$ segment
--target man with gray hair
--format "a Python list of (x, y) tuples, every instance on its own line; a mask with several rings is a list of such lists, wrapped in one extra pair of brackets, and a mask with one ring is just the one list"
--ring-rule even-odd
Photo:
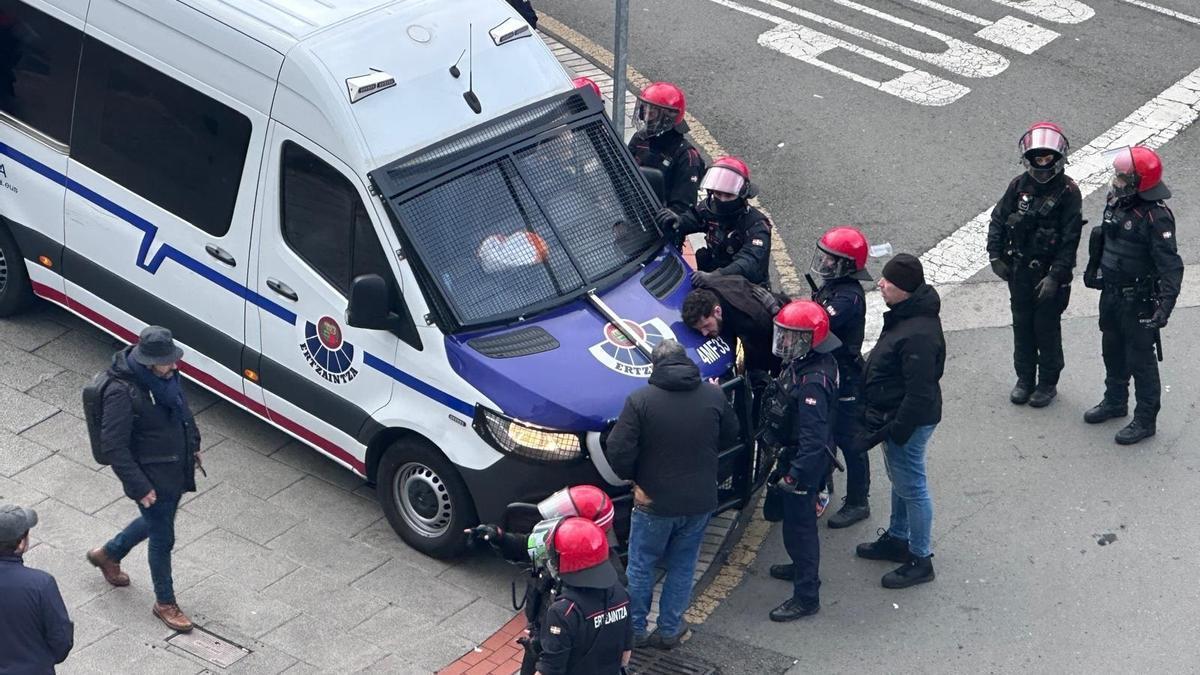
[[(634, 483), (635, 506), (631, 518), (627, 570), (632, 624), (636, 645), (670, 649), (678, 645), (688, 628), (681, 619), (690, 602), (694, 572), (705, 528), (717, 505), (718, 452), (736, 441), (739, 421), (719, 387), (702, 381), (699, 370), (678, 341), (664, 340), (651, 351), (652, 372), (648, 385), (630, 394), (607, 442), (606, 455), (616, 474)], [(647, 620), (655, 578), (654, 570), (661, 560), (667, 571), (660, 603), (657, 631), (647, 634)]]

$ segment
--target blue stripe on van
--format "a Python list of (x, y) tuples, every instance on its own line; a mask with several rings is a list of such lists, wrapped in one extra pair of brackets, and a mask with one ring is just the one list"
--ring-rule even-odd
[[(171, 259), (200, 276), (293, 325), (297, 323), (298, 317), (294, 312), (217, 272), (203, 263), (168, 245), (163, 245), (149, 262), (144, 262), (158, 230), (157, 226), (138, 215), (61, 173), (12, 147), (0, 141), (0, 155), (9, 157), (40, 175), (68, 189), (132, 225), (144, 233), (137, 257), (137, 266), (154, 275), (165, 260)], [(474, 406), (428, 384), (369, 353), (364, 352), (365, 364), (429, 398), (465, 415), (474, 417)]]

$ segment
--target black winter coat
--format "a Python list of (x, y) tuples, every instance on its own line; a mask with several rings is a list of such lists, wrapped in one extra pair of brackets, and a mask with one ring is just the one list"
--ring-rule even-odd
[(739, 427), (734, 411), (719, 388), (701, 381), (698, 368), (685, 354), (665, 359), (656, 365), (647, 385), (631, 394), (608, 438), (605, 453), (613, 469), (620, 477), (633, 480), (652, 501), (647, 510), (659, 516), (687, 516), (713, 512), (717, 506), (718, 453), (736, 441)]
[(940, 298), (932, 286), (924, 284), (915, 291), (910, 298), (894, 306), (884, 314), (881, 334), (866, 363), (861, 395), (865, 408), (865, 424), (870, 431), (877, 431), (888, 427), (888, 437), (896, 443), (906, 443), (916, 427), (935, 424), (941, 421), (942, 401), (939, 381), (943, 375), (946, 349), (940, 318)]
[(172, 419), (166, 406), (152, 402), (149, 392), (137, 379), (126, 360), (130, 347), (115, 354), (108, 373), (117, 380), (105, 388), (102, 405), (101, 448), (123, 486), (126, 496), (136, 501), (142, 499), (152, 490), (160, 494), (178, 495), (195, 490), (195, 453), (200, 449), (200, 436), (190, 411), (180, 419)]
[(0, 673), (39, 675), (55, 673), (54, 665), (64, 662), (74, 645), (74, 628), (54, 577), (41, 570), (25, 567), (21, 555), (0, 556)]

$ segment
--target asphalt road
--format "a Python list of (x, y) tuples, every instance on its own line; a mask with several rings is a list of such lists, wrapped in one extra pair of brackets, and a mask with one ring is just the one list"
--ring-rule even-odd
[[(1190, 338), (1200, 326), (1194, 265), (1200, 261), (1200, 189), (1200, 125), (1190, 125), (1160, 149), (1171, 186), (1181, 254), (1189, 268), (1184, 300), (1166, 332), (1165, 394), (1157, 437), (1134, 448), (1118, 448), (1111, 439), (1118, 423), (1089, 427), (1080, 421), (1082, 411), (1100, 399), (1103, 375), (1093, 296), (1077, 288), (1064, 328), (1067, 362), (1058, 400), (1044, 412), (1014, 407), (1006, 399), (1013, 380), (1006, 291), (983, 270), (946, 299), (949, 358), (944, 382), (945, 417), (930, 446), (930, 475), (935, 501), (934, 548), (938, 579), (931, 585), (896, 592), (878, 587), (888, 565), (854, 559), (852, 547), (888, 524), (888, 480), (876, 455), (871, 520), (846, 531), (823, 530), (823, 612), (810, 620), (784, 625), (767, 622), (766, 612), (785, 598), (789, 588), (766, 575), (768, 565), (786, 559), (777, 532), (771, 532), (744, 581), (699, 628), (686, 650), (729, 673), (780, 672), (794, 662), (793, 672), (1112, 672), (1156, 667), (1163, 672), (1196, 672), (1200, 659), (1196, 641), (1197, 491), (1200, 451), (1194, 445), (1200, 350)], [(746, 158), (792, 259), (806, 266), (816, 237), (830, 224), (851, 223), (900, 250), (924, 253), (993, 204), (1020, 168), (1014, 143), (1030, 122), (1048, 118), (1062, 123), (1075, 148), (1079, 149), (1200, 66), (1200, 26), (1118, 0), (945, 0), (987, 22), (1016, 16), (1060, 35), (1028, 55), (973, 36), (981, 25), (940, 13), (921, 0), (859, 0), (863, 5), (991, 51), (1008, 63), (1000, 72), (977, 78), (1000, 61), (929, 63), (872, 40), (872, 36), (931, 53), (947, 48), (932, 37), (858, 12), (845, 0), (791, 0), (790, 5), (811, 14), (794, 22), (853, 46), (823, 53), (821, 61), (882, 82), (902, 72), (861, 56), (864, 48), (950, 83), (925, 95), (962, 95), (944, 106), (923, 105), (759, 44), (779, 23), (732, 6), (788, 17), (778, 0), (631, 0), (630, 64), (645, 76), (676, 81), (689, 96), (689, 109), (725, 148)], [(612, 2), (543, 0), (538, 8), (603, 46), (612, 44)], [(1049, 10), (1093, 9), (1095, 13), (1076, 23), (1057, 23)], [(1103, 207), (1103, 189), (1084, 200), (1085, 217), (1097, 224)], [(1200, 17), (1200, 7), (1188, 0), (1155, 0), (1158, 6)], [(867, 32), (854, 36), (811, 17), (813, 13)], [(825, 38), (807, 32), (810, 46)]]

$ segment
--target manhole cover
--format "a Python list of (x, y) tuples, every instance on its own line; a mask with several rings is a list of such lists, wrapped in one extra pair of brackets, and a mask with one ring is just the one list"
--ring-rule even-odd
[(717, 669), (701, 661), (685, 657), (675, 653), (657, 650), (635, 650), (632, 655), (631, 666), (638, 675), (716, 675)]
[(251, 653), (251, 650), (225, 640), (200, 628), (196, 628), (189, 633), (178, 633), (167, 639), (167, 642), (191, 654), (223, 668), (227, 668)]

